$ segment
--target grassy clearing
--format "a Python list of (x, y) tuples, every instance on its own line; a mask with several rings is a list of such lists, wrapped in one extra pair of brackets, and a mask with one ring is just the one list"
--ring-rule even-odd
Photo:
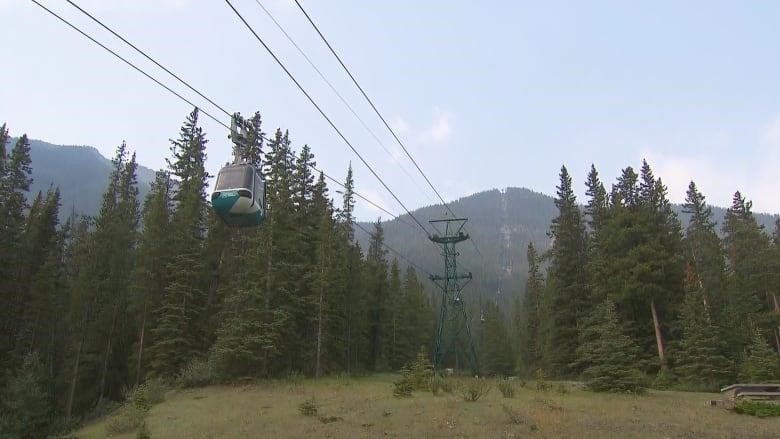
[[(723, 409), (705, 406), (706, 402), (717, 397), (714, 393), (650, 392), (644, 396), (596, 394), (567, 386), (567, 393), (557, 392), (555, 382), (552, 390), (541, 392), (532, 384), (516, 388), (514, 398), (504, 398), (500, 392), (491, 392), (477, 402), (468, 402), (456, 393), (415, 392), (412, 398), (394, 398), (392, 382), (399, 377), (388, 375), (359, 379), (300, 380), (294, 383), (279, 381), (236, 386), (219, 386), (170, 392), (164, 402), (152, 408), (145, 422), (151, 438), (356, 437), (404, 437), (430, 438), (473, 437), (508, 438), (531, 437), (548, 438), (565, 437), (590, 438), (616, 437), (627, 438), (775, 438), (780, 430), (780, 418), (762, 419), (736, 414)], [(84, 428), (76, 434), (84, 438), (101, 438), (106, 436), (105, 420)], [(317, 416), (303, 416), (300, 410), (301, 403), (316, 400)], [(128, 433), (115, 438), (133, 438), (135, 433)]]

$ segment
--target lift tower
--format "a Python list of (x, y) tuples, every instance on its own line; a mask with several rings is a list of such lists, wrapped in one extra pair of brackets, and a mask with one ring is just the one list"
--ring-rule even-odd
[(478, 363), (470, 328), (470, 313), (464, 302), (462, 295), (463, 288), (473, 278), (471, 273), (459, 274), (457, 270), (457, 258), (459, 254), (455, 248), (456, 244), (469, 239), (469, 235), (462, 231), (468, 218), (453, 218), (429, 221), (435, 230), (439, 231), (438, 226), (444, 225), (444, 233), (429, 236), (430, 240), (441, 247), (445, 270), (444, 275), (431, 275), (430, 279), (442, 290), (440, 310), (436, 334), (433, 357), (434, 370), (440, 370), (444, 356), (451, 352), (462, 355), (469, 361), (473, 373), (478, 373)]

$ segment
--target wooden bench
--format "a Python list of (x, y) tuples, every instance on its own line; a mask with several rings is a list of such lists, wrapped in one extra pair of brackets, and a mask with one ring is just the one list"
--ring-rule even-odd
[(780, 384), (767, 383), (763, 384), (733, 384), (720, 390), (723, 397), (733, 401), (745, 398), (746, 399), (780, 400)]

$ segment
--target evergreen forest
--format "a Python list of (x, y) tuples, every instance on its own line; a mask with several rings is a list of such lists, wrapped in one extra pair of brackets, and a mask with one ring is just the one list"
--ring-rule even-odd
[[(241, 156), (261, 168), (267, 183), (268, 218), (259, 229), (229, 229), (212, 213), (207, 200), (206, 139), (196, 109), (187, 116), (171, 144), (166, 169), (158, 171), (146, 197), (140, 197), (135, 154), (123, 143), (117, 147), (98, 211), (94, 216), (63, 215), (59, 187), (30, 194), (33, 167), (27, 135), (12, 139), (5, 124), (0, 132), (0, 437), (40, 437), (102, 414), (130, 388), (148, 380), (222, 382), (295, 376), (356, 375), (396, 371), (413, 361), (421, 349), (430, 356), (438, 314), (438, 293), (423, 274), (388, 251), (382, 221), (370, 225), (368, 240), (361, 245), (355, 234), (355, 186), (351, 168), (346, 169), (342, 189), (335, 198), (322, 175), (312, 171), (316, 159), (309, 145), (294, 147), (291, 134), (281, 129), (264, 134), (259, 112), (249, 119), (253, 128)], [(547, 249), (528, 244), (526, 281), (507, 308), (488, 300), (472, 313), (472, 332), (479, 356), (479, 373), (486, 375), (582, 379), (593, 390), (638, 392), (647, 387), (713, 391), (733, 381), (780, 380), (780, 219), (771, 231), (759, 224), (746, 197), (737, 191), (721, 225), (717, 223), (703, 193), (691, 181), (684, 206), (685, 225), (669, 201), (666, 187), (645, 161), (638, 172), (627, 166), (609, 190), (593, 166), (586, 182), (587, 200), (578, 204), (569, 171), (561, 167)]]

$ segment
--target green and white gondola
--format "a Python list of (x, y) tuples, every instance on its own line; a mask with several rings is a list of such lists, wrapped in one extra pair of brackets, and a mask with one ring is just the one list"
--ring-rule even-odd
[(227, 225), (235, 227), (250, 227), (259, 226), (264, 220), (266, 216), (265, 189), (265, 182), (252, 165), (248, 164), (229, 164), (222, 168), (218, 174), (214, 191), (211, 196), (212, 207), (217, 214)]

